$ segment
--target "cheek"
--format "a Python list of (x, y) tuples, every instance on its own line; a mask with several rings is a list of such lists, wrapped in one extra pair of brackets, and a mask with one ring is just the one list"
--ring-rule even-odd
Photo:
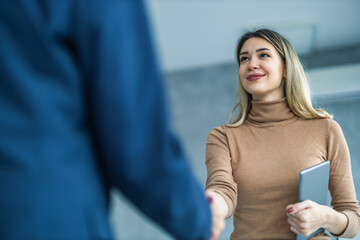
[(285, 73), (285, 68), (283, 63), (282, 62), (281, 60), (278, 66), (278, 72), (281, 79), (283, 79), (284, 78), (286, 74)]
[(245, 83), (246, 85), (246, 76), (244, 72), (244, 71), (239, 68), (238, 75), (239, 79), (240, 77), (240, 81), (242, 85), (243, 87)]
[(269, 74), (270, 72), (271, 79), (274, 83), (275, 85), (275, 83), (280, 85), (284, 77), (284, 73), (283, 66), (281, 64), (277, 64), (278, 66), (275, 65), (275, 67), (270, 65), (271, 66), (267, 66), (268, 72)]
[(244, 79), (246, 76), (246, 70), (244, 66), (242, 65), (241, 65), (238, 70), (238, 74), (241, 79)]
[(279, 64), (278, 69), (279, 74), (282, 78), (284, 74), (284, 69), (282, 64)]
[(245, 79), (247, 78), (240, 78), (241, 87), (247, 92), (250, 93), (251, 91), (251, 85), (249, 85), (249, 82)]

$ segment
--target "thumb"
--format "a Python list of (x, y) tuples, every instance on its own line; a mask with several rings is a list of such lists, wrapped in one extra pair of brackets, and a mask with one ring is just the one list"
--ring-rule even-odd
[(206, 190), (205, 193), (205, 195), (209, 203), (212, 204), (216, 196), (216, 192), (215, 194), (214, 192), (210, 190)]

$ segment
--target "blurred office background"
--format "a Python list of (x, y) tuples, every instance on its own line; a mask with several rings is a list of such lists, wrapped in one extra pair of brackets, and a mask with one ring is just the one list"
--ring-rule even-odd
[[(360, 196), (360, 26), (360, 1), (356, 0), (254, 0), (250, 1), (242, 0), (147, 0), (150, 21), (153, 32), (153, 36), (168, 92), (169, 105), (171, 109), (173, 124), (184, 145), (185, 149), (191, 160), (191, 166), (203, 186), (206, 178), (205, 157), (205, 146), (207, 135), (212, 128), (228, 122), (230, 113), (236, 101), (237, 66), (235, 56), (235, 48), (238, 39), (248, 28), (269, 27), (285, 35), (293, 44), (306, 68), (313, 94), (313, 100), (316, 106), (323, 107), (335, 116), (335, 120), (339, 122), (347, 139), (352, 159), (353, 174), (358, 200)], [(172, 238), (156, 225), (149, 221), (119, 193), (114, 191), (112, 195), (111, 221), (118, 239), (129, 240), (166, 240)], [(233, 229), (231, 218), (220, 239), (228, 239)]]

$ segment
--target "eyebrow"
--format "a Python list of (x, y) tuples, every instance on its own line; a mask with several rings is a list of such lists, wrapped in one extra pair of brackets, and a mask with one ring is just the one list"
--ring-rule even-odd
[[(271, 50), (267, 48), (259, 48), (261, 49), (257, 49), (256, 52), (265, 51), (263, 50), (267, 51), (270, 51), (271, 53)], [(248, 54), (250, 53), (246, 51), (241, 53), (240, 52), (239, 56), (244, 54)]]

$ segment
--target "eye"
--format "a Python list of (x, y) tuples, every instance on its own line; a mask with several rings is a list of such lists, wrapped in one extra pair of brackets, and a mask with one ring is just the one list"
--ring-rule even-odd
[(241, 62), (248, 60), (248, 57), (241, 57), (240, 59), (240, 63)]
[(260, 57), (265, 58), (266, 58), (270, 57), (270, 55), (266, 53), (262, 53), (260, 56)]

